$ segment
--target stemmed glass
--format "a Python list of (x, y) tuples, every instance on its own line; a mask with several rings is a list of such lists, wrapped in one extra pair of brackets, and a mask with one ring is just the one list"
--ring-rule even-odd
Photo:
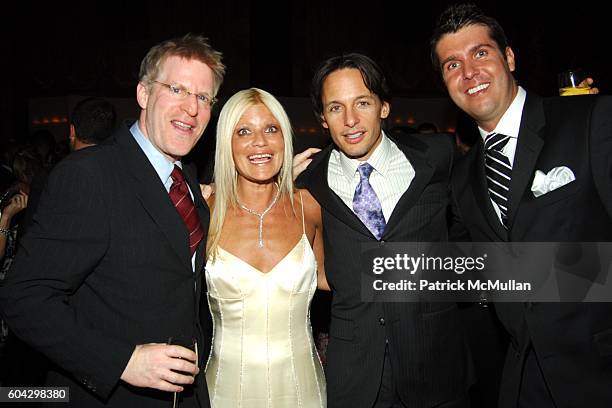
[[(196, 367), (198, 367), (199, 357), (198, 348), (198, 344), (196, 339), (192, 337), (182, 336), (173, 336), (168, 338), (167, 345), (176, 345), (184, 347), (189, 349), (195, 352), (196, 356), (196, 362), (195, 360)], [(173, 408), (177, 408), (179, 400), (179, 392), (173, 392)]]

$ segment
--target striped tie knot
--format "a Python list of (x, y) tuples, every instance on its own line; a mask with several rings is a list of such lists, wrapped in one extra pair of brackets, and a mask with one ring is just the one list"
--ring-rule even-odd
[(490, 150), (501, 151), (505, 147), (508, 142), (510, 138), (509, 136), (497, 133), (492, 133), (487, 135), (485, 139), (485, 150)]

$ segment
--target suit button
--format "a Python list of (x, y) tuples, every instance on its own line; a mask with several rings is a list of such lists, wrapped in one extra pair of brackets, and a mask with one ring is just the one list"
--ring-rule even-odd
[(385, 245), (385, 241), (384, 240), (380, 240), (382, 241), (378, 241), (380, 242), (380, 246), (384, 246)]
[(379, 319), (379, 323), (382, 327), (383, 326), (385, 325), (385, 321), (384, 317), (380, 317)]
[(479, 297), (479, 301), (478, 303), (481, 308), (485, 309), (489, 307), (488, 305), (488, 301), (487, 292), (484, 291), (480, 293)]

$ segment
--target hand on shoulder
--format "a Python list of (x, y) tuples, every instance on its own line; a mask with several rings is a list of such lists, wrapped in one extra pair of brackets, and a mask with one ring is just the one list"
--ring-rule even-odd
[(215, 185), (216, 184), (213, 183), (209, 184), (200, 184), (199, 187), (200, 185), (201, 194), (204, 200), (209, 204), (212, 197), (215, 193)]
[(312, 161), (312, 156), (321, 151), (321, 149), (315, 147), (311, 147), (300, 153), (295, 155), (293, 159), (293, 179), (295, 180), (308, 166)]

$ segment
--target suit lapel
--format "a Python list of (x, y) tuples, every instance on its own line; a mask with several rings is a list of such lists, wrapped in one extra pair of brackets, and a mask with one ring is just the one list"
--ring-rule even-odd
[(430, 181), (434, 173), (434, 168), (427, 158), (425, 152), (417, 150), (401, 144), (394, 142), (397, 146), (404, 154), (411, 164), (415, 171), (415, 176), (408, 188), (400, 198), (393, 211), (388, 221), (382, 239), (394, 233), (399, 224), (400, 219), (405, 215), (407, 209), (412, 207), (421, 196), (423, 191)]
[(545, 120), (543, 106), (543, 101), (541, 98), (528, 94), (526, 99), (522, 117), (517, 146), (513, 165), (512, 178), (510, 187), (509, 200), (508, 227), (510, 231), (513, 226), (518, 207), (528, 185), (533, 176), (536, 163), (544, 143), (540, 133), (545, 124)]
[(126, 176), (132, 179), (132, 188), (144, 208), (166, 237), (170, 245), (182, 263), (191, 271), (191, 259), (189, 255), (187, 230), (180, 216), (174, 207), (157, 173), (126, 127), (116, 140), (125, 156), (122, 161), (128, 170)]
[(328, 179), (328, 167), (333, 145), (330, 145), (314, 159), (308, 169), (307, 182), (307, 187), (310, 192), (324, 209), (347, 226), (364, 234), (373, 237), (372, 233), (365, 226), (354, 213), (340, 198), (329, 186)]

